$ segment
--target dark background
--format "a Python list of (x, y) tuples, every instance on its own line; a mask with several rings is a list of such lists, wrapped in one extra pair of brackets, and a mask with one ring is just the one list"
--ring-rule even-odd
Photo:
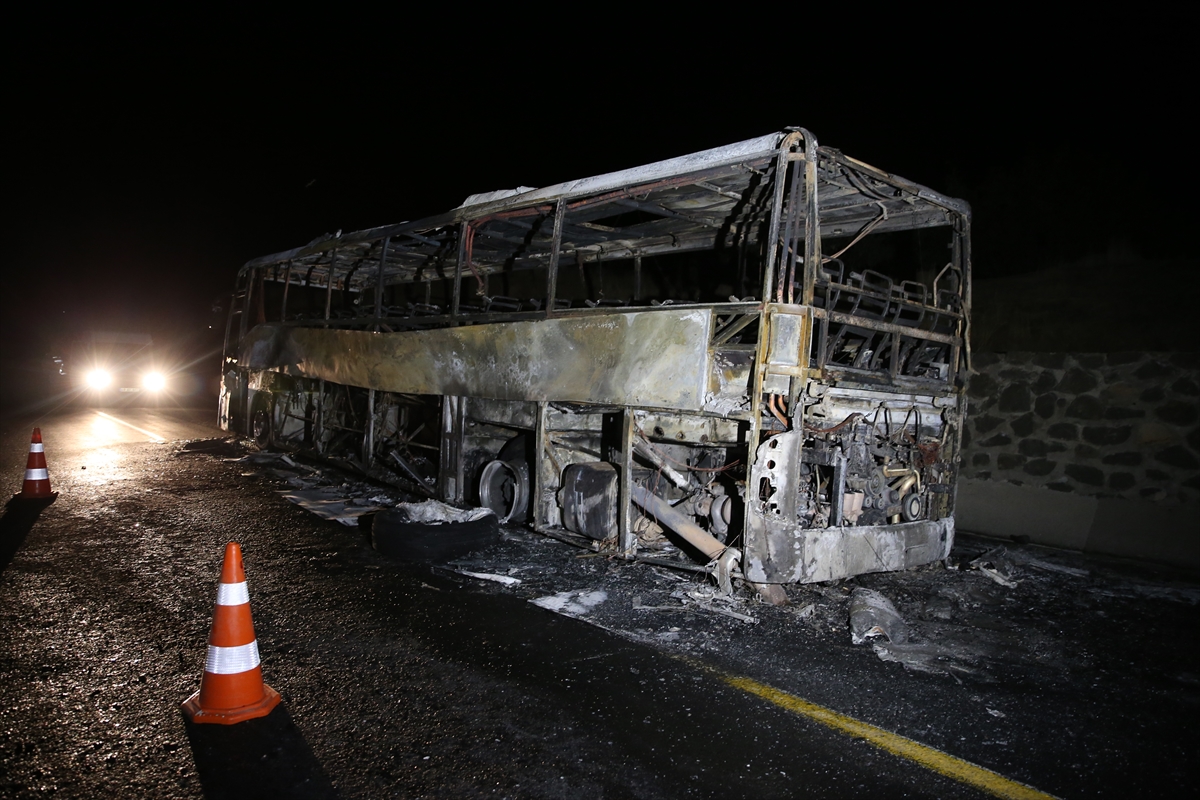
[(441, 213), (475, 192), (519, 185), (541, 186), (658, 160), (799, 125), (849, 155), (973, 203), (978, 336), (994, 336), (993, 349), (1024, 346), (1003, 336), (1004, 321), (1031, 303), (1053, 308), (1066, 292), (1092, 296), (1040, 349), (1088, 349), (1098, 320), (1129, 319), (1124, 302), (1167, 312), (1129, 324), (1091, 349), (1199, 349), (1185, 310), (1196, 289), (1188, 118), (1193, 96), (1182, 21), (1076, 21), (1052, 27), (1028, 18), (993, 20), (901, 37), (898, 30), (775, 15), (687, 20), (689, 26), (618, 17), (554, 31), (515, 12), (480, 19), (449, 8), (417, 19), (334, 22), (321, 18), (252, 27), (245, 21), (114, 19), (32, 21), (6, 55), (7, 138), (0, 357), (41, 359), (75, 333), (93, 328), (147, 331), (197, 353), (216, 346), (235, 271), (248, 259), (301, 245), (318, 236)]

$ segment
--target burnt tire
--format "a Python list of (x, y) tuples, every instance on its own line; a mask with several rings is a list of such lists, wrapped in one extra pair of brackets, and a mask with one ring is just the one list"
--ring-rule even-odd
[(251, 416), (250, 435), (259, 447), (266, 448), (273, 443), (273, 416), (271, 404), (260, 396), (255, 402), (255, 408)]
[(478, 520), (470, 521), (436, 523), (410, 522), (394, 511), (385, 511), (375, 515), (371, 525), (372, 546), (383, 555), (404, 560), (425, 563), (443, 561), (463, 556), (499, 541), (499, 522), (492, 513)]

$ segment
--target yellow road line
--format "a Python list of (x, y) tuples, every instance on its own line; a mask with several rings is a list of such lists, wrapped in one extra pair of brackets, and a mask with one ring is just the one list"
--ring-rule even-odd
[(100, 411), (95, 411), (98, 415), (112, 421), (125, 426), (135, 431), (147, 436), (156, 443), (164, 443), (166, 439), (152, 432), (133, 425), (117, 417)]
[[(748, 678), (726, 674), (718, 671), (717, 675), (727, 684), (773, 703), (783, 708), (821, 723), (839, 732), (862, 739), (879, 748), (942, 775), (974, 787), (997, 797), (1024, 800), (1057, 800), (1054, 796), (1003, 776), (993, 771), (886, 730), (842, 714)], [(711, 672), (710, 668), (695, 663)]]

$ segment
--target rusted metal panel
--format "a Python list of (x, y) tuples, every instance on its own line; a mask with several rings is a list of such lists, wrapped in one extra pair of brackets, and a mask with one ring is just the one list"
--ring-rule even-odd
[(949, 517), (938, 520), (925, 520), (882, 526), (855, 526), (802, 529), (797, 526), (778, 523), (761, 530), (761, 535), (748, 539), (744, 557), (743, 570), (748, 580), (766, 583), (809, 583), (829, 581), (866, 573), (902, 570), (948, 558), (954, 535), (954, 519)]
[(708, 350), (713, 317), (710, 309), (666, 310), (605, 314), (527, 322), (516, 322), (434, 330), (387, 333), (262, 325), (245, 338), (242, 351), (243, 364), (251, 369), (279, 369), (289, 373), (353, 386), (401, 393), (484, 397), (507, 400), (545, 400), (687, 410), (698, 410), (703, 403), (709, 373)]
[(759, 446), (752, 465), (746, 493), (746, 541), (744, 551), (745, 563), (743, 567), (749, 580), (764, 583), (798, 582), (803, 574), (803, 552), (801, 539), (796, 535), (799, 531), (796, 490), (799, 483), (799, 468), (803, 438), (801, 431), (788, 431), (769, 438)]
[(801, 532), (802, 568), (798, 581), (804, 583), (828, 581), (865, 573), (901, 570), (947, 558), (953, 541), (954, 525), (953, 517), (934, 521), (920, 521), (883, 526), (810, 529)]

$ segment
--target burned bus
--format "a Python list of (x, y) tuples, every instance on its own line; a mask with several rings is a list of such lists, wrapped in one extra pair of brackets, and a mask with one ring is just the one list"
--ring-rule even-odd
[(873, 571), (900, 570), (946, 558), (953, 542), (956, 477), (963, 429), (970, 294), (970, 214), (968, 205), (820, 145), (808, 130), (794, 129), (634, 168), (537, 189), (525, 187), (474, 195), (457, 208), (424, 219), (333, 236), (247, 263), (239, 273), (227, 329), (219, 416), (222, 427), (272, 444), (336, 459), (421, 495), (453, 504), (491, 507), (502, 520), (628, 559), (663, 560), (749, 581), (768, 594), (772, 584), (820, 582)]

